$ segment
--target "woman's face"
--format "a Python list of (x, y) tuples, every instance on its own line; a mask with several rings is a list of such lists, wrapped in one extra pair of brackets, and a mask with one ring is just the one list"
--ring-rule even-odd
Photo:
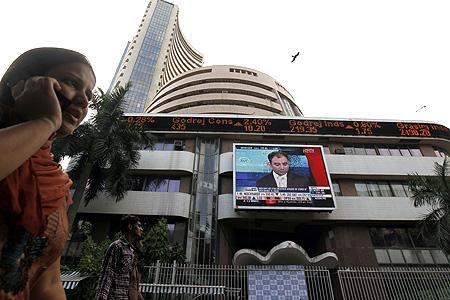
[(58, 81), (62, 89), (61, 89), (60, 93), (64, 96), (71, 102), (69, 106), (62, 111), (62, 126), (57, 132), (57, 136), (65, 136), (73, 133), (73, 132), (80, 124), (87, 114), (88, 108), (88, 103), (92, 96), (92, 92), (95, 85), (95, 78), (89, 65), (81, 63), (68, 63), (53, 68), (45, 75), (54, 78)]

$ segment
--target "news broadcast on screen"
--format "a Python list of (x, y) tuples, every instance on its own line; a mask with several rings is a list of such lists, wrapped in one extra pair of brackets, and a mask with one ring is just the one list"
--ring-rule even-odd
[(234, 203), (234, 209), (293, 210), (323, 210), (330, 211), (336, 208), (331, 182), (324, 158), (323, 147), (319, 145), (254, 144), (242, 144), (233, 144), (234, 163), (233, 161)]

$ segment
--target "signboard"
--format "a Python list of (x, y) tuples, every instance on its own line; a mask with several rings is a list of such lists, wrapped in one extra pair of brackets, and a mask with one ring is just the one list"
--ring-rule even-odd
[(333, 196), (331, 180), (324, 159), (322, 146), (274, 144), (233, 144), (234, 157), (233, 166), (234, 209), (299, 210), (323, 210), (332, 211), (336, 206)]
[(248, 300), (281, 299), (285, 299), (308, 300), (308, 292), (304, 267), (299, 265), (288, 265), (284, 266), (248, 266), (247, 271), (248, 277), (247, 281), (248, 287)]
[(154, 115), (143, 114), (139, 115), (126, 115), (129, 123), (145, 130), (159, 132), (207, 132), (216, 133), (223, 132), (238, 133), (261, 134), (309, 135), (370, 136), (386, 136), (424, 138), (442, 138), (450, 140), (450, 130), (446, 127), (442, 125), (431, 123), (412, 122), (394, 121), (395, 122), (384, 121), (324, 119), (306, 119), (302, 117), (234, 117), (197, 115), (199, 116), (188, 116), (166, 115), (162, 114)]

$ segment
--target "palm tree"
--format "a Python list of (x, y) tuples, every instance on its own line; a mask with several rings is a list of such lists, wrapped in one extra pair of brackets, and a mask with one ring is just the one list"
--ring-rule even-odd
[(73, 204), (68, 211), (69, 227), (73, 223), (83, 196), (85, 205), (95, 198), (99, 192), (105, 192), (118, 201), (124, 198), (128, 187), (129, 170), (137, 165), (140, 157), (138, 148), (143, 145), (148, 146), (152, 145), (154, 137), (143, 131), (137, 126), (130, 124), (124, 116), (123, 108), (124, 96), (130, 87), (130, 83), (124, 87), (118, 86), (111, 92), (106, 94), (101, 90), (95, 93), (89, 107), (97, 112), (87, 122), (82, 124), (72, 135), (55, 140), (52, 146), (55, 161), (59, 161), (62, 157), (68, 156), (72, 158), (70, 176), (76, 183), (76, 187), (73, 197)]
[(448, 158), (445, 157), (442, 165), (436, 162), (434, 167), (435, 171), (435, 176), (420, 176), (417, 172), (409, 176), (409, 188), (412, 193), (413, 202), (415, 207), (428, 205), (430, 208), (429, 213), (425, 215), (419, 225), (421, 235), (425, 238), (430, 238), (436, 242), (443, 250), (450, 254), (450, 168)]

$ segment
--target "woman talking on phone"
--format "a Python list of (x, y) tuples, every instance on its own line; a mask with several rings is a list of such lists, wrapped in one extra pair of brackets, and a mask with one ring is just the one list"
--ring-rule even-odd
[(13, 62), (0, 81), (0, 300), (35, 299), (66, 299), (60, 279), (60, 258), (68, 233), (67, 215), (66, 211), (71, 202), (69, 190), (72, 183), (70, 179), (52, 159), (50, 148), (55, 137), (71, 135), (87, 114), (88, 103), (95, 85), (95, 76), (91, 66), (86, 57), (77, 52), (59, 48), (36, 48), (23, 53)]

